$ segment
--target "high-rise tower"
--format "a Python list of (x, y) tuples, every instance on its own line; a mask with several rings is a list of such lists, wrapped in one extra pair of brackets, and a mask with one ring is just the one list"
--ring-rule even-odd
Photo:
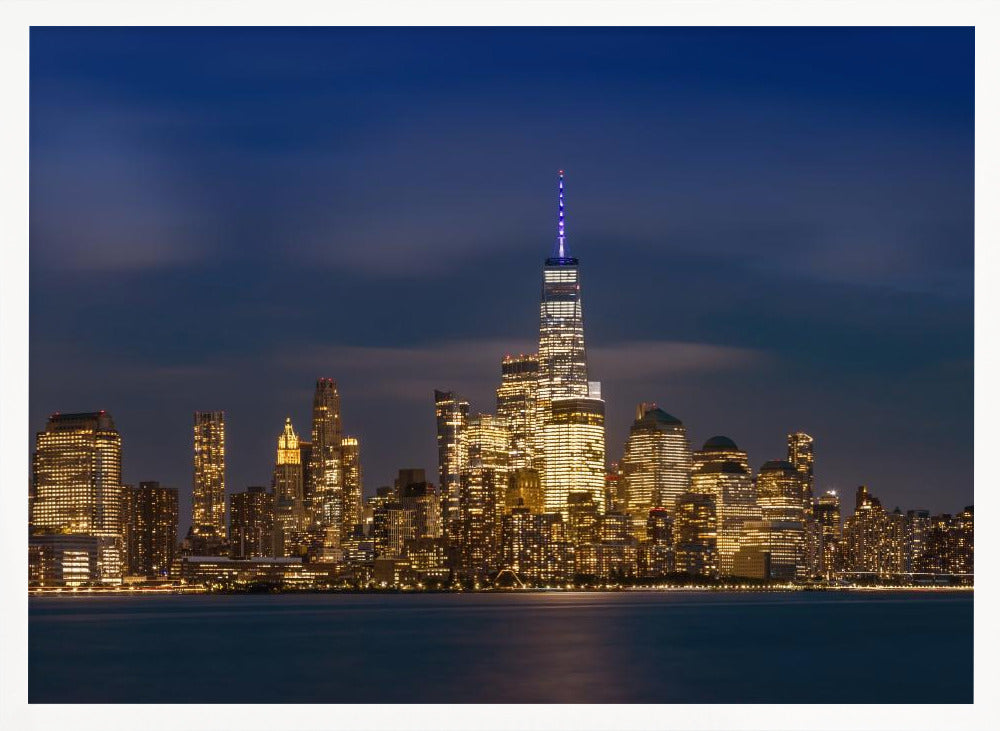
[(534, 467), (535, 441), (537, 437), (536, 421), (537, 413), (536, 405), (538, 385), (538, 358), (536, 354), (522, 355), (516, 356), (508, 355), (503, 358), (501, 366), (501, 384), (497, 390), (497, 406), (496, 415), (510, 434), (510, 469), (524, 469)]
[(442, 525), (445, 537), (457, 540), (460, 533), (460, 509), (461, 475), (466, 465), (468, 454), (465, 435), (469, 411), (469, 403), (459, 398), (454, 392), (435, 390), (435, 407), (437, 426), (438, 459)]
[(571, 490), (593, 491), (603, 509), (605, 443), (604, 439), (604, 406), (596, 383), (592, 394), (588, 378), (578, 260), (570, 255), (565, 233), (564, 173), (559, 170), (557, 237), (552, 255), (545, 261), (540, 309), (540, 331), (538, 357), (538, 381), (535, 428), (542, 438), (536, 438), (536, 466), (540, 470), (547, 511), (566, 513), (566, 500)]
[(342, 434), (339, 393), (336, 381), (331, 378), (319, 378), (317, 382), (313, 400), (312, 423), (312, 444), (308, 471), (311, 484), (306, 489), (310, 499), (311, 522), (325, 547), (339, 546), (343, 515)]
[(274, 486), (274, 511), (275, 556), (293, 556), (301, 543), (302, 535), (307, 523), (303, 497), (303, 473), (299, 448), (299, 439), (292, 425), (290, 418), (286, 418), (284, 429), (278, 439), (276, 461), (273, 480)]
[(225, 437), (225, 415), (223, 411), (199, 412), (194, 413), (194, 469), (191, 535), (203, 545), (202, 550), (211, 552), (226, 539)]

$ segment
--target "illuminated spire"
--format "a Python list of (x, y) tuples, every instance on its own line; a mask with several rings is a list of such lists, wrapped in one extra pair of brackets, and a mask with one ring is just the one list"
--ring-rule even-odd
[(557, 236), (558, 242), (558, 250), (557, 254), (559, 258), (566, 258), (565, 237), (564, 202), (564, 171), (559, 169), (558, 216), (558, 232)]

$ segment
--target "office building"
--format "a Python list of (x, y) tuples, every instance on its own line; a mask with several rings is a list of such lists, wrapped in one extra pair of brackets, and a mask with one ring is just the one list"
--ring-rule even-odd
[(506, 355), (501, 362), (501, 383), (496, 392), (497, 404), (496, 415), (501, 424), (509, 433), (510, 443), (508, 449), (510, 456), (510, 467), (514, 470), (531, 468), (535, 467), (535, 441), (537, 437), (537, 399), (539, 368), (539, 363), (537, 354), (522, 355)]
[(363, 489), (363, 476), (360, 451), (360, 442), (358, 438), (353, 436), (344, 436), (341, 440), (341, 472), (343, 483), (342, 495), (343, 499), (341, 537), (351, 537), (362, 523)]
[(140, 482), (138, 487), (123, 486), (123, 542), (125, 558), (124, 573), (129, 576), (139, 576), (151, 579), (166, 579), (177, 551), (178, 535), (178, 494), (176, 489), (162, 486), (157, 482)]
[(591, 493), (600, 511), (604, 512), (606, 473), (605, 450), (604, 403), (601, 399), (579, 397), (554, 399), (549, 403), (550, 417), (542, 428), (542, 443), (546, 461), (541, 477), (546, 512), (567, 515), (567, 502), (570, 491), (586, 491)]
[(99, 563), (101, 580), (111, 582), (120, 580), (123, 568), (122, 553), (121, 438), (110, 415), (104, 411), (83, 413), (53, 414), (48, 420), (45, 430), (36, 434), (32, 471), (34, 499), (31, 504), (30, 525), (33, 534), (59, 533), (100, 538), (96, 543), (101, 554), (95, 561)]
[(305, 543), (305, 531), (308, 525), (303, 492), (303, 472), (299, 447), (299, 439), (290, 418), (286, 418), (285, 426), (277, 441), (277, 453), (273, 476), (274, 502), (274, 537), (275, 549), (273, 555), (279, 557), (300, 555)]
[(240, 559), (265, 557), (274, 555), (274, 493), (261, 486), (250, 486), (244, 491), (230, 496), (230, 547), (232, 557)]
[(662, 507), (673, 513), (677, 498), (691, 488), (692, 456), (685, 428), (680, 420), (652, 404), (640, 404), (636, 412), (636, 418), (631, 427), (620, 467), (628, 513), (632, 517), (636, 534), (640, 539), (644, 539), (645, 521), (651, 508)]
[(467, 426), (467, 462), (461, 476), (460, 507), (460, 571), (466, 577), (482, 577), (498, 571), (500, 562), (503, 507), (509, 480), (509, 433), (498, 418), (489, 414), (477, 414), (469, 418)]
[(674, 510), (675, 564), (677, 571), (698, 576), (713, 577), (718, 575), (718, 563), (716, 513), (714, 500), (710, 496), (696, 493), (687, 492), (677, 497)]
[(300, 462), (305, 476), (308, 472), (308, 481), (304, 480), (304, 498), (308, 497), (307, 507), (310, 513), (309, 525), (325, 549), (338, 548), (343, 524), (343, 510), (344, 504), (342, 466), (342, 434), (339, 391), (335, 380), (331, 378), (318, 378), (313, 399), (310, 462)]
[(193, 426), (194, 464), (192, 506), (191, 539), (199, 546), (197, 550), (212, 553), (218, 552), (224, 543), (226, 534), (226, 461), (225, 416), (223, 411), (199, 411), (194, 413)]
[(457, 541), (461, 531), (460, 497), (462, 473), (467, 462), (467, 450), (465, 433), (469, 412), (469, 403), (459, 398), (454, 392), (435, 390), (435, 407), (437, 427), (437, 440), (440, 498), (442, 502), (441, 514), (444, 536)]

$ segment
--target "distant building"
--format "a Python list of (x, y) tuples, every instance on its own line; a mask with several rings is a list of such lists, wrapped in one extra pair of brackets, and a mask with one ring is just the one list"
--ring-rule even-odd
[(546, 501), (546, 511), (566, 516), (568, 493), (573, 490), (591, 490), (602, 511), (605, 468), (604, 407), (598, 383), (589, 381), (586, 354), (578, 259), (571, 256), (565, 235), (564, 176), (560, 170), (558, 185), (558, 213), (556, 243), (544, 264), (539, 327), (537, 411), (536, 426), (542, 436), (536, 442), (535, 466), (539, 469)]
[(363, 491), (363, 475), (361, 463), (360, 445), (359, 438), (352, 436), (344, 436), (341, 440), (341, 471), (343, 483), (342, 536), (351, 536), (362, 521)]
[(865, 485), (858, 487), (854, 513), (844, 521), (843, 532), (843, 552), (844, 570), (856, 575), (861, 574), (879, 578), (885, 578), (898, 574), (900, 570), (900, 547), (898, 543), (898, 537), (891, 528), (891, 519), (879, 500), (871, 494)]
[(571, 560), (571, 547), (565, 536), (561, 515), (532, 513), (528, 508), (515, 507), (503, 519), (502, 567), (514, 573), (523, 582), (530, 585), (558, 585), (567, 581), (572, 571)]
[(48, 533), (29, 536), (28, 546), (29, 586), (80, 586), (104, 583), (117, 583), (122, 570), (119, 554), (120, 548), (118, 539), (93, 535)]
[(442, 537), (442, 528), (440, 510), (440, 498), (434, 485), (426, 480), (422, 480), (414, 482), (409, 482), (398, 489), (398, 501), (404, 509), (413, 510), (414, 536), (418, 539), (436, 539)]
[(598, 542), (599, 538), (598, 531), (601, 514), (592, 493), (584, 491), (574, 491), (569, 494), (567, 501), (567, 517), (565, 522), (567, 539), (574, 548), (584, 545)]
[(508, 514), (515, 507), (525, 507), (534, 513), (545, 513), (545, 504), (539, 471), (530, 467), (512, 470), (509, 476), (503, 511)]
[(739, 578), (748, 578), (762, 580), (768, 580), (773, 576), (770, 561), (770, 553), (768, 549), (755, 546), (744, 546), (737, 551), (733, 558), (733, 564), (732, 575)]
[(821, 574), (827, 578), (831, 578), (840, 567), (839, 560), (842, 535), (842, 524), (840, 500), (835, 490), (829, 490), (815, 500), (814, 509), (814, 516), (819, 529), (821, 548)]
[(805, 515), (802, 499), (800, 474), (790, 462), (779, 460), (765, 462), (759, 470), (756, 483), (758, 504), (761, 506), (763, 519), (804, 523)]
[(152, 579), (167, 579), (176, 552), (178, 539), (178, 494), (176, 489), (162, 486), (157, 482), (140, 482), (138, 487), (124, 486), (123, 491), (123, 540), (125, 552), (125, 574), (131, 576), (142, 576)]
[(339, 392), (336, 381), (331, 378), (319, 378), (316, 383), (312, 407), (310, 462), (300, 462), (303, 473), (303, 499), (309, 498), (305, 504), (309, 515), (305, 522), (311, 528), (325, 555), (332, 549), (339, 547), (343, 527), (344, 485), (342, 466), (342, 433)]
[(89, 413), (52, 414), (45, 429), (36, 435), (33, 463), (34, 498), (31, 504), (30, 528), (34, 534), (54, 533), (101, 538), (99, 564), (102, 581), (114, 582), (120, 580), (122, 573), (122, 545), (121, 438), (110, 415), (102, 411)]
[(488, 414), (477, 414), (467, 421), (467, 462), (461, 474), (460, 506), (460, 569), (462, 574), (469, 577), (484, 577), (499, 570), (501, 555), (501, 537), (503, 506), (509, 479), (509, 434), (498, 418)]
[(632, 517), (638, 537), (643, 538), (642, 534), (649, 509), (661, 506), (673, 513), (677, 498), (691, 489), (692, 456), (684, 425), (680, 420), (651, 404), (642, 404), (637, 410), (636, 419), (631, 427), (623, 458), (620, 464), (628, 512)]
[(233, 558), (243, 559), (248, 558), (259, 558), (272, 556), (274, 552), (274, 494), (261, 486), (250, 486), (244, 491), (230, 496), (230, 545)]
[(275, 557), (299, 555), (304, 539), (305, 530), (308, 524), (303, 495), (303, 472), (299, 447), (299, 439), (289, 418), (287, 418), (282, 434), (278, 438), (276, 461), (273, 474), (275, 520), (274, 525)]
[(226, 477), (225, 413), (221, 411), (199, 411), (194, 413), (194, 469), (192, 503), (191, 537), (203, 550), (219, 550), (225, 541), (226, 531)]
[(712, 577), (718, 574), (718, 559), (715, 502), (709, 495), (687, 492), (677, 498), (674, 513), (675, 561), (676, 570), (693, 575)]
[(508, 355), (503, 358), (501, 365), (501, 383), (496, 392), (497, 400), (496, 417), (509, 434), (510, 466), (512, 470), (535, 468), (535, 442), (537, 435), (537, 400), (539, 365), (537, 354), (523, 355)]
[(459, 398), (454, 392), (435, 390), (435, 408), (437, 427), (437, 440), (440, 498), (442, 502), (441, 512), (443, 532), (446, 537), (457, 540), (461, 530), (460, 497), (462, 473), (466, 465), (468, 453), (465, 433), (469, 412), (469, 403)]
[(720, 574), (730, 575), (733, 568), (733, 558), (739, 547), (744, 526), (748, 521), (761, 520), (761, 509), (757, 503), (757, 492), (749, 472), (738, 461), (702, 461), (692, 474), (691, 483), (691, 492), (710, 496), (715, 503), (718, 556)]
[[(805, 538), (801, 521), (785, 521), (773, 519), (756, 520), (745, 523), (740, 542), (740, 551), (753, 549), (768, 554), (769, 576), (756, 578), (768, 578), (788, 581), (805, 578), (806, 572), (805, 557)], [(734, 575), (747, 576), (745, 564), (740, 573), (735, 573), (736, 554), (734, 554)]]
[(573, 491), (587, 491), (591, 493), (600, 511), (604, 511), (606, 465), (605, 452), (604, 401), (588, 397), (556, 398), (548, 402), (549, 418), (541, 428), (545, 466), (541, 473), (546, 512), (567, 515), (569, 493)]

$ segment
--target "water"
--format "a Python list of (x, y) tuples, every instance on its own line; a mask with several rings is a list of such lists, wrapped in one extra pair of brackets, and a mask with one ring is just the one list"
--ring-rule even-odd
[(798, 592), (741, 594), (624, 592), (499, 594), (174, 596), (111, 598), (32, 598), (29, 610), (29, 702), (283, 703), (501, 702), (708, 703), (971, 703), (973, 699), (973, 599), (971, 594)]

